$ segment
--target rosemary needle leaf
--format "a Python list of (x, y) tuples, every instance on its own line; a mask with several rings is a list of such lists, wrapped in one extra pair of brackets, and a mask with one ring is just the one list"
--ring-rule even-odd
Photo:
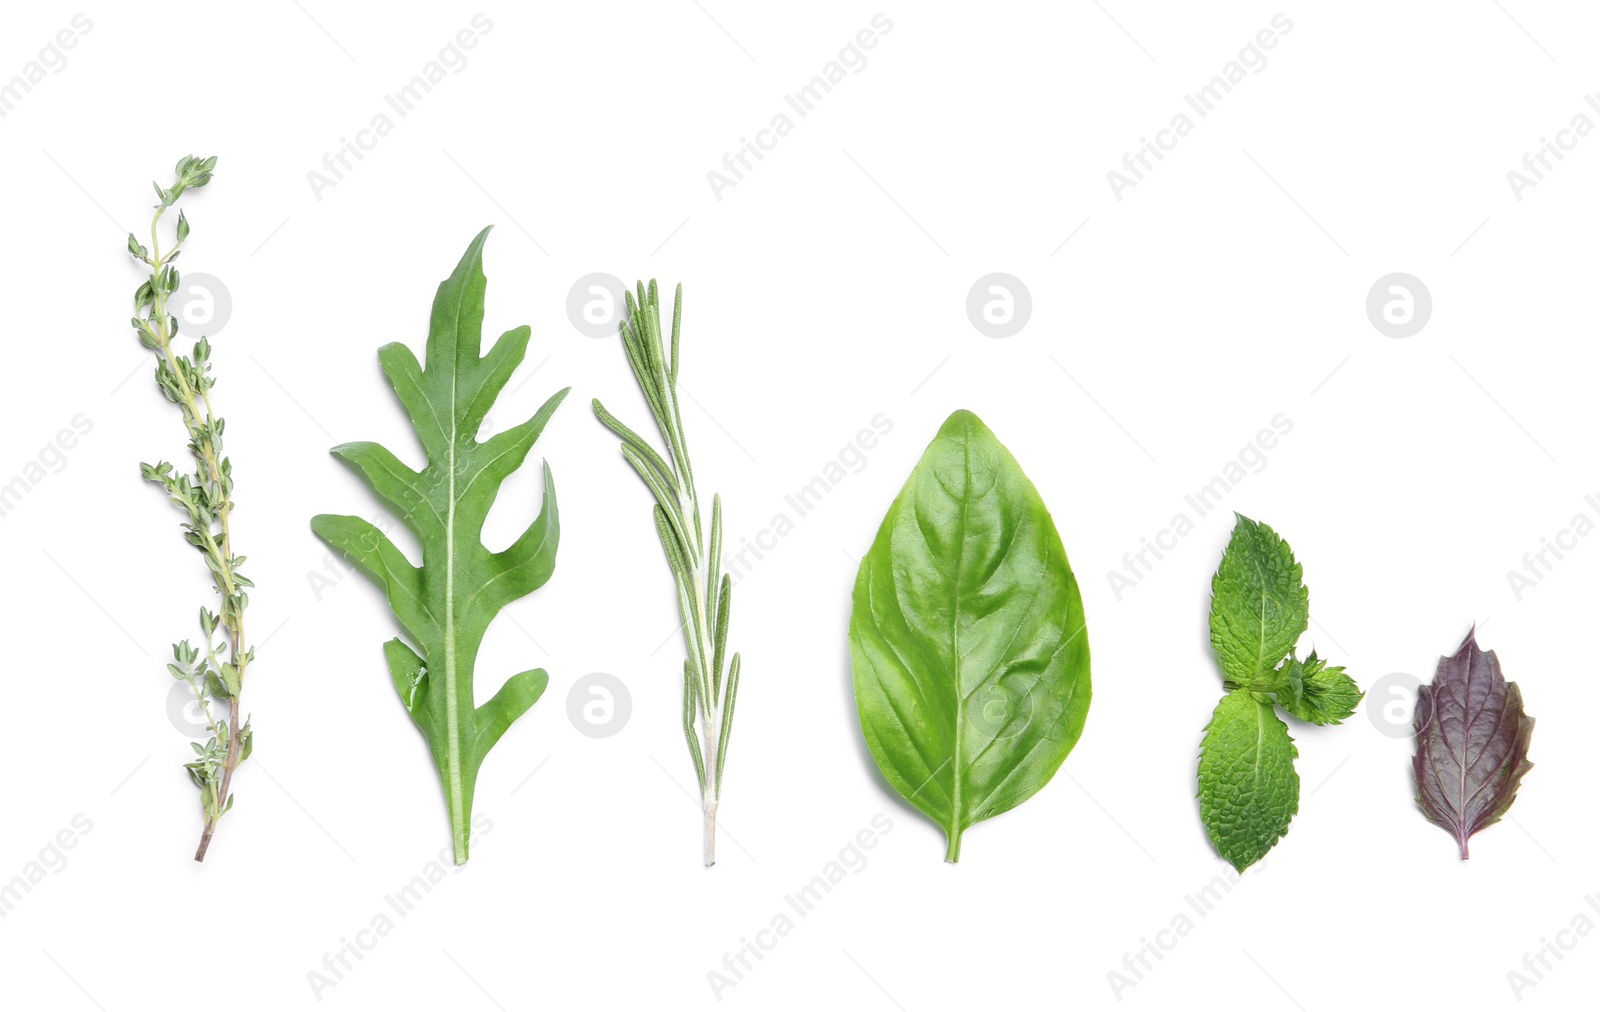
[(683, 286), (676, 289), (669, 350), (663, 343), (657, 282), (651, 279), (648, 290), (641, 280), (632, 291), (624, 291), (626, 312), (620, 328), (622, 346), (635, 381), (655, 422), (666, 452), (661, 454), (594, 400), (596, 419), (622, 439), (621, 451), (654, 495), (653, 517), (677, 592), (687, 657), (684, 663), (684, 733), (695, 765), (704, 815), (704, 864), (714, 864), (715, 827), (739, 666), (736, 653), (725, 685), (721, 674), (727, 639), (731, 580), (720, 569), (723, 526), (720, 496), (713, 496), (710, 544), (706, 542), (677, 392)]

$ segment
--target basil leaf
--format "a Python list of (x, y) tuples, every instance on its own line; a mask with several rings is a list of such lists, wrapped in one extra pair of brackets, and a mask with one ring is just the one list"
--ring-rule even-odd
[(888, 512), (858, 575), (854, 591), (850, 635), (855, 695), (864, 736), (882, 773), (896, 791), (945, 830), (948, 861), (957, 861), (963, 831), (1028, 799), (1051, 779), (1081, 734), (1091, 697), (1089, 651), (1080, 594), (1059, 536), (1043, 501), (1016, 461), (975, 414), (957, 410), (941, 427)]
[(1268, 526), (1237, 514), (1237, 522), (1212, 585), (1211, 642), (1218, 657), (1225, 681), (1233, 685), (1254, 686), (1271, 678), (1280, 661), (1290, 652), (1309, 624), (1308, 591), (1302, 581), (1302, 567), (1296, 562), (1288, 545)]
[(1199, 795), (1202, 818), (1213, 846), (1240, 872), (1262, 858), (1285, 833), (1298, 807), (1299, 779), (1292, 762), (1298, 754), (1283, 721), (1278, 718), (1270, 701), (1256, 698), (1250, 689), (1238, 688), (1225, 695), (1217, 706), (1203, 738), (1199, 768)]
[(1418, 802), (1426, 817), (1456, 838), (1462, 860), (1469, 858), (1468, 841), (1473, 834), (1499, 820), (1514, 802), (1523, 776), (1533, 767), (1527, 756), (1535, 719), (1526, 715), (1518, 685), (1505, 679), (1494, 651), (1482, 651), (1471, 632), (1455, 655), (1441, 659), (1431, 686), (1421, 686), (1414, 714), (1417, 748), (1413, 763)]

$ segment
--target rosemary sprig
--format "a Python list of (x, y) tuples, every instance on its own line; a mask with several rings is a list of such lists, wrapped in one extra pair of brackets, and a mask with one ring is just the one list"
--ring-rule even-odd
[(689, 458), (677, 392), (682, 295), (681, 283), (676, 289), (669, 354), (663, 345), (657, 284), (652, 280), (647, 291), (640, 281), (636, 298), (628, 292), (621, 337), (634, 377), (651, 410), (668, 452), (665, 458), (594, 399), (593, 408), (599, 420), (622, 439), (621, 451), (655, 496), (654, 520), (676, 584), (685, 642), (683, 726), (701, 789), (704, 818), (704, 864), (714, 865), (716, 816), (740, 672), (740, 655), (735, 653), (724, 672), (732, 579), (721, 571), (722, 515), (720, 495), (713, 498), (709, 540), (704, 537), (698, 495)]
[[(205, 827), (194, 860), (203, 861), (220, 818), (232, 807), (231, 778), (252, 750), (252, 731), (248, 719), (240, 726), (240, 696), (244, 675), (255, 653), (245, 645), (244, 615), (252, 582), (238, 570), (246, 559), (233, 553), (229, 524), (233, 507), (231, 462), (221, 454), (225, 421), (214, 412), (210, 395), (213, 385), (209, 340), (201, 336), (187, 357), (172, 346), (179, 333), (178, 320), (167, 312), (167, 301), (179, 287), (180, 275), (174, 264), (191, 230), (186, 216), (180, 211), (173, 244), (163, 253), (158, 230), (163, 215), (185, 191), (208, 184), (217, 159), (186, 156), (177, 163), (172, 187), (153, 184), (160, 201), (152, 218), (148, 249), (129, 233), (127, 251), (150, 272), (135, 294), (132, 325), (141, 343), (157, 356), (156, 381), (165, 398), (180, 407), (194, 461), (194, 473), (177, 473), (172, 463), (140, 464), (143, 478), (161, 485), (172, 502), (187, 514), (184, 539), (202, 553), (221, 599), (221, 611), (198, 610), (205, 648), (192, 647), (187, 639), (173, 645), (173, 661), (166, 668), (173, 677), (187, 682), (200, 704), (212, 735), (205, 745), (190, 743), (198, 758), (184, 766), (201, 793)], [(219, 646), (215, 636), (220, 627), (224, 642)], [(226, 720), (216, 714), (225, 705)]]

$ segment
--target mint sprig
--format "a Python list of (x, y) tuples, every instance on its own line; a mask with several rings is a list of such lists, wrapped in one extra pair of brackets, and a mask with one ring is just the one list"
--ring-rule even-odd
[(1271, 528), (1236, 513), (1237, 522), (1212, 585), (1211, 640), (1228, 691), (1215, 710), (1203, 737), (1198, 773), (1200, 808), (1207, 832), (1218, 853), (1241, 871), (1257, 861), (1284, 835), (1298, 809), (1299, 779), (1292, 763), (1299, 754), (1277, 709), (1300, 721), (1320, 725), (1340, 723), (1352, 714), (1363, 693), (1342, 667), (1331, 666), (1313, 651), (1302, 661), (1293, 651), (1309, 622), (1308, 591), (1290, 547)]

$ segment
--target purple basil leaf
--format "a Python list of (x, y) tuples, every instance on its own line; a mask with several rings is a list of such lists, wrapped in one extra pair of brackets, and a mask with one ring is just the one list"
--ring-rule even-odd
[(1534, 721), (1525, 714), (1519, 686), (1506, 682), (1494, 651), (1482, 652), (1471, 632), (1455, 655), (1441, 658), (1432, 686), (1420, 687), (1415, 716), (1417, 750), (1413, 760), (1418, 802), (1428, 819), (1448, 831), (1459, 843), (1461, 858), (1468, 859), (1468, 838), (1500, 819), (1514, 802), (1522, 777), (1533, 765), (1526, 759)]

